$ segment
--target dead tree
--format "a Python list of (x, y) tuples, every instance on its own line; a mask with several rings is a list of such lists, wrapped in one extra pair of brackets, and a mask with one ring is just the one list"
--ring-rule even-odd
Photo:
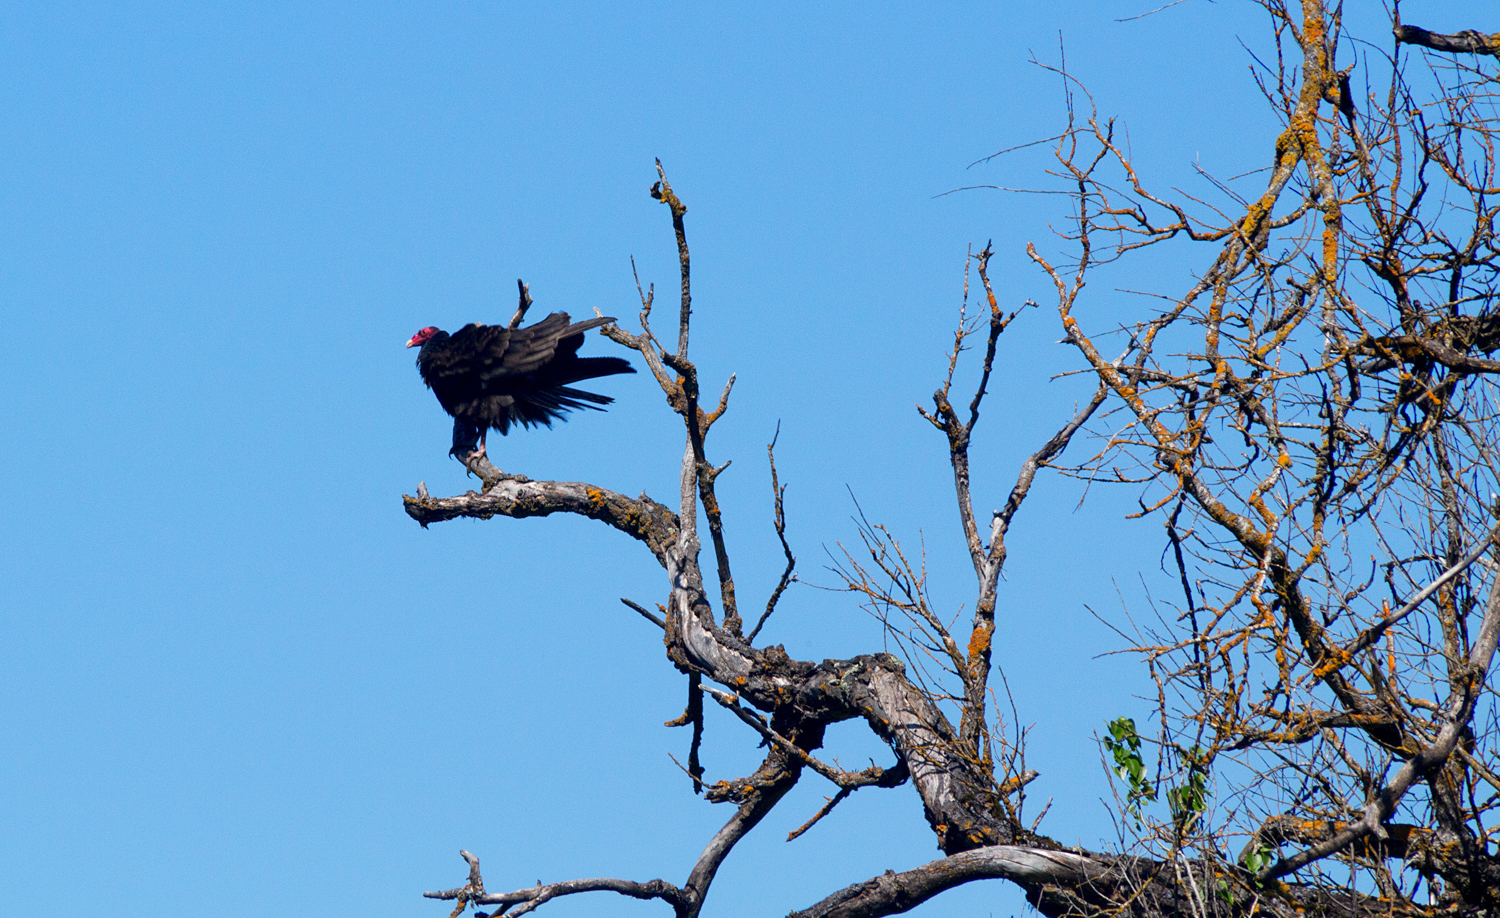
[[(702, 787), (734, 811), (683, 881), (588, 878), (489, 893), (472, 854), (467, 884), (428, 896), (520, 915), (557, 897), (598, 890), (665, 902), (680, 917), (698, 916), (720, 863), (809, 770), (838, 787), (815, 823), (858, 788), (912, 785), (944, 858), (836, 890), (798, 916), (895, 915), (964, 882), (1008, 879), (1045, 915), (1482, 915), (1500, 910), (1500, 871), (1489, 813), (1500, 801), (1500, 719), (1488, 676), (1500, 631), (1498, 362), (1495, 121), (1492, 35), (1441, 36), (1398, 23), (1388, 56), (1341, 57), (1341, 8), (1263, 0), (1277, 54), (1257, 75), (1282, 124), (1251, 196), (1224, 182), (1221, 205), (1154, 192), (1080, 86), (1071, 85), (1054, 171), (1074, 198), (1065, 257), (1027, 250), (1053, 286), (1059, 323), (1096, 393), (1024, 462), (1004, 508), (981, 522), (970, 499), (969, 446), (1007, 323), (988, 274), (989, 249), (974, 257), (985, 315), (959, 325), (945, 380), (925, 417), (945, 439), (977, 591), (966, 635), (953, 635), (926, 597), (923, 569), (881, 525), (861, 522), (862, 547), (839, 565), (845, 587), (862, 595), (906, 652), (807, 663), (755, 640), (793, 574), (776, 481), (776, 522), (788, 565), (748, 634), (735, 590), (707, 437), (726, 412), (734, 380), (705, 402), (690, 351), (690, 264), (682, 203), (662, 173), (651, 194), (670, 209), (681, 265), (675, 342), (652, 330), (653, 294), (642, 291), (639, 334), (607, 325), (605, 335), (640, 354), (685, 427), (679, 490), (671, 506), (586, 483), (530, 480), (473, 460), (484, 490), (449, 498), (405, 497), (406, 511), (423, 526), (454, 518), (572, 513), (596, 519), (645, 544), (667, 574), (660, 613), (630, 604), (664, 634), (667, 659), (688, 678), (690, 702), (681, 722), (700, 726), (705, 694), (765, 740), (766, 758), (751, 775)], [(1117, 853), (1062, 846), (1021, 821), (1016, 795), (1038, 775), (1026, 768), (1017, 725), (993, 711), (991, 649), (1008, 528), (1044, 468), (1139, 490), (1142, 520), (1157, 520), (1182, 599), (1127, 637), (1157, 689), (1157, 721), (1149, 732), (1122, 718), (1104, 739), (1131, 838)], [(1125, 322), (1091, 315), (1084, 285), (1114, 261), (1207, 252), (1187, 290), (1159, 292), (1165, 305)], [(819, 757), (826, 728), (860, 720), (891, 749), (891, 764), (850, 773)], [(955, 392), (953, 371), (970, 345), (984, 357), (974, 392)], [(700, 509), (714, 554), (716, 587), (700, 570)], [(1402, 44), (1475, 55), (1473, 61), (1404, 52)], [(1061, 463), (1074, 440), (1096, 444), (1089, 458)]]

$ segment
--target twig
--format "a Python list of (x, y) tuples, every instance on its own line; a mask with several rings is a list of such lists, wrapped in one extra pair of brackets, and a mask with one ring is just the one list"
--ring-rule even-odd
[(675, 355), (677, 359), (683, 360), (687, 359), (691, 305), (690, 276), (690, 261), (683, 220), (687, 208), (675, 194), (665, 175), (661, 162), (658, 157), (656, 164), (659, 180), (651, 189), (651, 196), (670, 207), (679, 253), (681, 288), (681, 298), (678, 347)]
[(1386, 631), (1404, 619), (1434, 593), (1475, 563), (1500, 535), (1500, 525), (1496, 525), (1485, 538), (1481, 539), (1465, 557), (1441, 574), (1393, 614), (1386, 615), (1380, 622), (1368, 629), (1338, 651), (1338, 659), (1349, 660), (1362, 651), (1374, 645)]
[(828, 814), (841, 802), (853, 792), (856, 788), (842, 788), (831, 798), (827, 798), (826, 804), (812, 817), (801, 826), (788, 834), (787, 841), (789, 842), (802, 835)]
[(701, 794), (703, 787), (702, 777), (704, 772), (700, 759), (700, 751), (704, 730), (704, 723), (702, 699), (701, 674), (695, 671), (689, 674), (688, 702), (683, 714), (663, 724), (667, 727), (679, 727), (691, 724), (693, 728), (692, 740), (690, 745), (689, 762), (686, 771), (692, 780), (695, 794)]
[(665, 621), (640, 605), (626, 598), (622, 597), (620, 601), (627, 606), (660, 628), (665, 629)]
[(518, 328), (533, 301), (529, 293), (529, 287), (518, 277), (519, 302), (517, 308), (507, 327), (512, 330)]
[(792, 579), (796, 561), (787, 541), (785, 531), (784, 500), (785, 487), (780, 485), (774, 458), (774, 447), (779, 437), (779, 420), (773, 439), (767, 446), (774, 502), (773, 522), (786, 559), (786, 566), (775, 589), (768, 600), (766, 608), (747, 638), (748, 642), (752, 644), (762, 627), (773, 613), (779, 600)]

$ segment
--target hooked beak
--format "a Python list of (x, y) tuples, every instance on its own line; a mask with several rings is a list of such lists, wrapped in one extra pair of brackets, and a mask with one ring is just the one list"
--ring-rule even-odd
[(414, 336), (406, 342), (405, 347), (410, 348), (417, 345), (416, 336)]

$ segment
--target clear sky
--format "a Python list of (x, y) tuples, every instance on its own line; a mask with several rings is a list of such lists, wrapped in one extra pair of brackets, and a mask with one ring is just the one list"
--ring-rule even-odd
[[(764, 448), (779, 422), (789, 533), (808, 581), (833, 584), (823, 566), (855, 533), (852, 501), (927, 555), (937, 607), (955, 614), (973, 599), (941, 437), (915, 414), (940, 380), (962, 290), (965, 250), (995, 240), (993, 275), (1004, 303), (1042, 302), (1008, 332), (974, 454), (979, 512), (1001, 503), (1018, 466), (1089, 389), (1085, 380), (1048, 378), (1075, 368), (1024, 243), (1055, 252), (1067, 199), (948, 189), (977, 184), (1048, 187), (1044, 146), (973, 166), (990, 152), (1055, 134), (1063, 120), (1059, 78), (1032, 63), (1068, 61), (1161, 184), (1207, 193), (1191, 164), (1228, 177), (1264, 166), (1276, 128), (1247, 78), (1248, 51), (1270, 46), (1251, 3), (1195, 0), (1131, 22), (1160, 2), (785, 4), (10, 3), (0, 9), (0, 307), (8, 349), (0, 373), (0, 797), (0, 911), (15, 916), (99, 908), (113, 916), (446, 915), (420, 892), (462, 884), (461, 846), (480, 856), (492, 891), (585, 875), (680, 881), (728, 811), (697, 799), (670, 757), (685, 757), (688, 734), (664, 728), (686, 697), (654, 630), (617, 601), (659, 602), (666, 581), (645, 550), (601, 526), (576, 519), (457, 521), (422, 531), (401, 509), (420, 479), (438, 496), (472, 486), (447, 451), (450, 421), (421, 384), (403, 342), (420, 327), (507, 320), (524, 277), (536, 309), (636, 316), (630, 257), (669, 302), (677, 279), (668, 212), (647, 197), (658, 156), (687, 205), (695, 284), (694, 350), (708, 390), (739, 374), (729, 414), (713, 431), (711, 458), (735, 462), (720, 480), (742, 603), (762, 605), (779, 571)], [(1090, 610), (1120, 622), (1158, 580), (1160, 524), (1123, 522), (1132, 494), (1095, 492), (1080, 511), (1078, 483), (1046, 477), (1013, 530), (996, 656), (1031, 734), (1031, 814), (1054, 799), (1042, 830), (1065, 842), (1110, 843), (1096, 733), (1108, 718), (1143, 712), (1144, 675)], [(783, 841), (833, 791), (810, 775), (720, 871), (706, 915), (782, 915), (851, 882), (939, 857), (912, 789), (862, 790), (799, 841)], [(672, 500), (681, 435), (647, 375), (602, 381), (613, 409), (489, 443), (502, 468)], [(764, 634), (812, 660), (882, 649), (880, 628), (846, 596), (794, 587)], [(759, 757), (748, 731), (711, 711), (703, 758), (710, 781), (747, 774)], [(988, 883), (938, 899), (918, 915), (1006, 915), (1025, 908), (1014, 891)], [(1168, 278), (1102, 278), (1082, 308), (1099, 324), (1142, 303), (1116, 288), (1168, 287), (1189, 275), (1186, 261)], [(597, 894), (545, 906), (549, 915), (666, 914), (664, 906)], [(853, 767), (887, 758), (855, 724), (830, 731), (828, 754)]]

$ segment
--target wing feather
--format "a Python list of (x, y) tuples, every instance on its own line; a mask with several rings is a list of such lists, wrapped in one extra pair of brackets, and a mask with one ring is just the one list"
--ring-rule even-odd
[(455, 417), (455, 449), (476, 429), (496, 428), (504, 435), (512, 424), (549, 426), (569, 410), (584, 408), (597, 409), (612, 402), (612, 398), (569, 387), (571, 383), (611, 375), (636, 372), (629, 362), (617, 357), (577, 357), (585, 332), (615, 320), (611, 317), (597, 317), (572, 325), (566, 312), (555, 312), (532, 326), (518, 329), (470, 324), (451, 335), (440, 333), (424, 345), (417, 361), (422, 377), (448, 413)]

